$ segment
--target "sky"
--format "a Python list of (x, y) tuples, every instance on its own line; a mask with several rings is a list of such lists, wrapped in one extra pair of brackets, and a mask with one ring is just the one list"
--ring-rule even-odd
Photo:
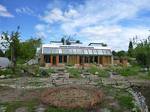
[(92, 0), (0, 0), (0, 34), (4, 31), (9, 31), (9, 32), (17, 30), (17, 26), (20, 26), (21, 37), (19, 38), (23, 41), (28, 39), (32, 37), (38, 37), (42, 39), (44, 43), (49, 43), (50, 41), (59, 40), (65, 35), (71, 36), (75, 39), (79, 40), (85, 44), (93, 42), (101, 42), (105, 43), (114, 50), (127, 50), (129, 41), (136, 36), (140, 39), (147, 38), (150, 33), (150, 0)]

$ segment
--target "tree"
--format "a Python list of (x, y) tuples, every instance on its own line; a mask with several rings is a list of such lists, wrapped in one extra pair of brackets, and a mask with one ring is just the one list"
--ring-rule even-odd
[(107, 44), (103, 43), (101, 43), (104, 48), (105, 46), (106, 48)]
[(31, 38), (31, 39), (24, 41), (26, 42), (21, 42), (20, 53), (20, 55), (21, 53), (20, 58), (25, 61), (31, 59), (35, 57), (37, 46), (38, 48), (41, 44), (41, 39), (35, 39)]
[(135, 50), (135, 54), (137, 62), (142, 66), (145, 67), (149, 70), (150, 68), (150, 37), (147, 37), (149, 38), (142, 41), (139, 43), (137, 43)]
[(4, 57), (5, 55), (1, 49), (0, 50), (0, 57)]
[(12, 65), (13, 72), (15, 72), (16, 65), (16, 61), (19, 55), (18, 55), (20, 51), (20, 43), (19, 39), (20, 35), (19, 31), (19, 27), (18, 26), (17, 31), (13, 32), (12, 31), (10, 35), (8, 32), (3, 32), (1, 38), (1, 39), (5, 41), (1, 43), (2, 46), (6, 48), (10, 49), (10, 54)]
[(132, 57), (133, 55), (133, 44), (131, 40), (129, 43), (128, 52), (128, 56)]
[(61, 41), (63, 44), (64, 46), (65, 44), (65, 38), (63, 37), (62, 36)]
[(117, 52), (116, 51), (112, 51), (113, 56), (117, 56)]
[(81, 43), (80, 40), (76, 40), (76, 43), (79, 43), (77, 44)]
[(122, 51), (118, 51), (117, 54), (117, 55), (119, 58), (126, 57), (126, 53), (127, 54), (125, 51), (121, 50)]

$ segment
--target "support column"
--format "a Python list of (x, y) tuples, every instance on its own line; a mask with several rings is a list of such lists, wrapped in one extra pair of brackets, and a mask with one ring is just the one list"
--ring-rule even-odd
[(77, 57), (77, 64), (81, 63), (80, 62), (80, 59), (78, 55)]
[(64, 56), (62, 54), (62, 63), (64, 63)]
[(58, 65), (59, 61), (59, 56), (57, 54), (56, 59), (56, 65)]
[(51, 62), (50, 60), (52, 66), (53, 64), (53, 56), (51, 54), (50, 58)]

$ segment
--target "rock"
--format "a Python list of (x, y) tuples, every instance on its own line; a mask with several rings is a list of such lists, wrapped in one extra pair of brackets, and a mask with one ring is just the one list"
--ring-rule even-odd
[(100, 112), (111, 112), (109, 109), (105, 108), (103, 110), (102, 108)]
[(35, 112), (45, 112), (46, 109), (45, 109), (43, 105), (39, 105), (35, 110)]
[(28, 111), (27, 107), (21, 107), (17, 108), (15, 112), (28, 112)]
[(95, 72), (95, 75), (98, 75), (99, 73), (100, 72)]
[(0, 79), (4, 79), (5, 77), (5, 75), (1, 75), (0, 78)]

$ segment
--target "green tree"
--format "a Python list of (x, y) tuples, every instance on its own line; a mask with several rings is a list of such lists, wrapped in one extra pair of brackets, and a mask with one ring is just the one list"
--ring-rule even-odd
[(12, 63), (12, 68), (14, 73), (15, 71), (16, 65), (16, 61), (19, 55), (20, 49), (20, 40), (19, 39), (20, 35), (19, 30), (18, 32), (19, 28), (18, 26), (17, 31), (14, 32), (14, 31), (9, 34), (8, 32), (3, 32), (1, 36), (1, 39), (5, 41), (1, 43), (2, 46), (9, 49), (10, 51), (10, 55)]
[(147, 37), (149, 38), (142, 41), (139, 43), (137, 43), (137, 45), (135, 49), (135, 53), (137, 62), (142, 66), (148, 68), (149, 71), (150, 65), (150, 37)]
[(30, 38), (32, 39), (27, 40), (24, 42), (22, 42), (20, 46), (21, 46), (20, 49), (20, 55), (21, 53), (20, 58), (23, 59), (25, 61), (26, 61), (35, 57), (36, 53), (37, 46), (38, 48), (41, 44), (41, 39), (36, 39)]
[(0, 57), (4, 57), (5, 55), (1, 49), (0, 50)]
[(127, 55), (128, 54), (124, 51), (122, 50), (117, 52), (117, 56), (121, 58), (122, 57), (126, 57)]
[(128, 56), (132, 57), (133, 55), (133, 44), (131, 40), (129, 43), (128, 52)]

